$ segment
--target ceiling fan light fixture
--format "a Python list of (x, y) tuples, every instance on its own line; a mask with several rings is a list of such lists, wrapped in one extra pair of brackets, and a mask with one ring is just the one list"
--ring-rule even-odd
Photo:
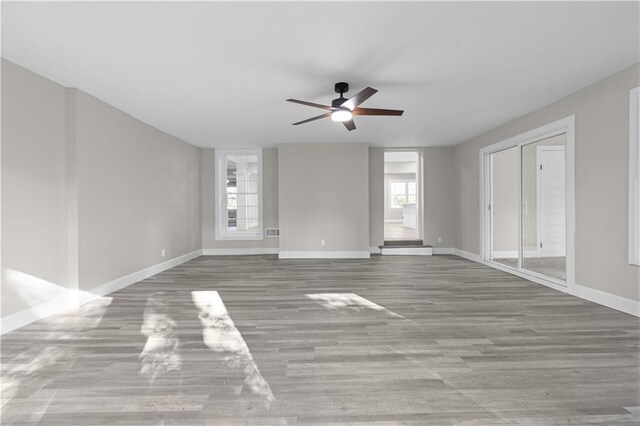
[(340, 82), (335, 84), (335, 91), (340, 94), (339, 98), (333, 99), (330, 106), (321, 104), (294, 99), (287, 99), (286, 101), (308, 106), (325, 110), (323, 114), (291, 124), (298, 125), (307, 123), (321, 119), (331, 117), (332, 121), (341, 122), (348, 131), (352, 131), (357, 128), (353, 120), (353, 115), (364, 116), (362, 115), (377, 116), (401, 116), (404, 110), (397, 110), (373, 108), (360, 108), (361, 104), (375, 94), (377, 90), (371, 87), (367, 87), (352, 97), (348, 99), (344, 97), (344, 93), (348, 92), (350, 86), (345, 82)]
[(348, 121), (352, 119), (353, 115), (351, 111), (347, 109), (340, 109), (333, 111), (331, 114), (331, 119), (334, 121), (339, 122), (343, 122)]

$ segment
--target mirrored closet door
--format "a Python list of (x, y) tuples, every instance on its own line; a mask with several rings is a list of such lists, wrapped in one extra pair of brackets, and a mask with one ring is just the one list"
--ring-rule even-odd
[(562, 280), (566, 280), (566, 202), (565, 179), (565, 134), (562, 134), (522, 146), (521, 150), (522, 178), (522, 268)]
[(551, 136), (496, 150), (486, 155), (484, 166), (486, 170), (485, 197), (488, 218), (485, 222), (488, 236), (486, 259), (491, 263), (552, 281), (564, 286), (567, 278), (567, 267), (566, 148), (566, 133), (558, 133)]

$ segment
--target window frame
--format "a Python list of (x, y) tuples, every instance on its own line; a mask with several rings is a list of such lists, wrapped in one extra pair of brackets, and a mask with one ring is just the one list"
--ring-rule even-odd
[[(402, 207), (393, 207), (393, 203), (392, 198), (395, 195), (402, 195), (400, 194), (393, 194), (391, 190), (393, 183), (404, 183), (404, 195), (407, 202), (406, 204), (411, 204), (409, 201), (409, 196), (414, 195), (416, 198), (416, 202), (412, 203), (417, 205), (417, 194), (418, 190), (417, 186), (417, 182), (413, 180), (393, 179), (389, 180), (388, 199), (387, 201), (389, 206), (389, 210), (402, 210)], [(409, 183), (414, 183), (416, 186), (416, 190), (415, 194), (410, 194), (409, 191)]]
[(640, 266), (640, 86), (630, 90), (629, 113), (629, 207), (628, 230), (629, 237), (628, 246), (628, 263), (632, 265)]
[[(263, 207), (263, 162), (262, 149), (215, 149), (215, 240), (233, 240), (240, 241), (263, 240), (264, 236)], [(227, 220), (228, 213), (227, 206), (226, 165), (228, 157), (235, 155), (257, 155), (257, 161), (258, 229), (256, 233), (242, 232), (228, 233)]]

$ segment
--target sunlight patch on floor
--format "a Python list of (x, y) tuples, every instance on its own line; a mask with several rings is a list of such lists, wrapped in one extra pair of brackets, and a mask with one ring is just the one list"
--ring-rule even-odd
[(375, 303), (354, 293), (324, 293), (320, 294), (306, 294), (307, 297), (319, 304), (319, 305), (328, 309), (340, 309), (349, 308), (358, 311), (369, 309), (387, 313), (394, 317), (406, 319), (406, 318)]
[(148, 299), (145, 309), (141, 329), (141, 333), (147, 337), (145, 345), (140, 355), (142, 365), (140, 374), (149, 378), (150, 385), (158, 377), (173, 371), (182, 372), (182, 359), (179, 353), (179, 348), (180, 342), (174, 331), (177, 324), (168, 314), (169, 308), (166, 303), (162, 298), (163, 293), (155, 293)]
[(269, 407), (274, 398), (271, 388), (258, 369), (247, 345), (238, 329), (237, 329), (217, 291), (192, 291), (192, 299), (195, 305), (199, 310), (199, 316), (202, 326), (203, 340), (206, 346), (218, 353), (226, 354), (224, 359), (229, 367), (242, 368), (246, 376), (244, 382), (252, 393), (263, 398), (265, 406)]
[[(44, 328), (54, 325), (58, 330), (48, 332), (41, 336), (42, 344), (33, 345), (20, 354), (8, 360), (2, 362), (0, 369), (0, 389), (1, 399), (0, 408), (6, 413), (24, 410), (19, 404), (15, 406), (7, 404), (15, 399), (20, 400), (18, 396), (21, 386), (32, 387), (38, 387), (51, 380), (50, 374), (41, 374), (46, 368), (62, 362), (71, 362), (79, 355), (73, 351), (73, 347), (56, 343), (65, 340), (84, 339), (87, 331), (94, 329), (100, 324), (105, 313), (112, 302), (113, 297), (103, 297), (64, 314), (57, 315), (41, 320), (40, 327)], [(41, 400), (37, 403), (31, 403), (28, 411), (23, 413), (31, 421), (37, 422), (46, 410), (48, 403)]]

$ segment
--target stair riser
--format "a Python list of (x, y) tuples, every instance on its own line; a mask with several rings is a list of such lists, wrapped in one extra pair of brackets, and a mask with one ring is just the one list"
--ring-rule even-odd
[(392, 248), (384, 247), (380, 250), (382, 255), (420, 255), (429, 256), (433, 255), (433, 249), (430, 247), (413, 247), (415, 248), (407, 247), (394, 247)]
[(384, 241), (384, 246), (393, 247), (417, 246), (422, 246), (424, 241), (420, 240), (399, 240), (395, 241), (391, 240), (389, 241)]

